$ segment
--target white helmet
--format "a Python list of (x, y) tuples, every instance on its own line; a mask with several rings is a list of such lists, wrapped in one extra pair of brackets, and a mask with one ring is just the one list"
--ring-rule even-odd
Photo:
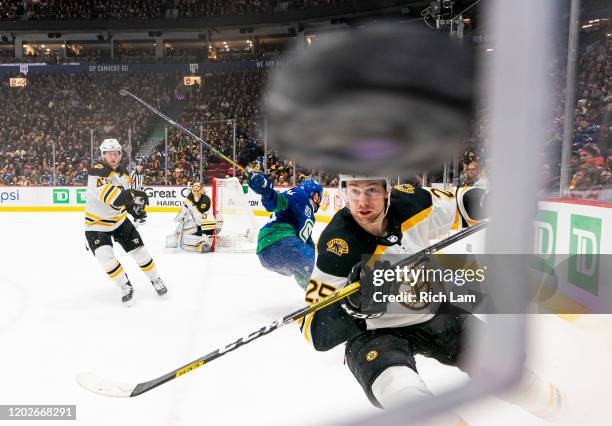
[(342, 194), (346, 187), (346, 183), (350, 181), (381, 181), (385, 182), (385, 188), (387, 193), (387, 197), (389, 196), (392, 189), (391, 179), (388, 177), (378, 176), (358, 175), (340, 174), (338, 183), (339, 189)]
[(111, 138), (109, 139), (104, 139), (99, 148), (102, 155), (107, 152), (121, 152), (122, 149), (120, 144), (117, 139)]

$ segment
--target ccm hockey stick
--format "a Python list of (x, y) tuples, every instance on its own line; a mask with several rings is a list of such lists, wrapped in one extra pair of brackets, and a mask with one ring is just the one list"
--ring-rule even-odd
[[(136, 384), (126, 384), (100, 378), (91, 372), (85, 372), (77, 374), (77, 382), (87, 390), (104, 396), (115, 397), (133, 397), (139, 395), (192, 371), (228, 353), (285, 325), (295, 322), (344, 298), (358, 291), (360, 286), (359, 282), (355, 282), (315, 302), (311, 305), (304, 307), (277, 320), (243, 337), (178, 368), (152, 380)], [(481, 230), (487, 225), (484, 221), (456, 233), (451, 236), (396, 263), (393, 267), (413, 264), (458, 241)]]
[(158, 110), (126, 89), (123, 88), (118, 91), (121, 96), (129, 96), (170, 124), (181, 130), (194, 138), (209, 149), (218, 156), (223, 159), (242, 172), (246, 172), (246, 169), (231, 159), (205, 141), (177, 122), (162, 112)]

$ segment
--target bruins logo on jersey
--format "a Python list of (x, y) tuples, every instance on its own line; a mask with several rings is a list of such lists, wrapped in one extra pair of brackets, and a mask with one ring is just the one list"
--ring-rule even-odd
[(414, 194), (414, 187), (410, 184), (402, 184), (394, 186), (394, 189), (405, 193)]
[(104, 178), (98, 178), (96, 182), (96, 186), (98, 187), (103, 186), (109, 183), (108, 179)]
[(331, 252), (339, 256), (350, 253), (349, 252), (349, 250), (348, 245), (345, 240), (339, 238), (335, 238), (327, 242), (327, 251)]

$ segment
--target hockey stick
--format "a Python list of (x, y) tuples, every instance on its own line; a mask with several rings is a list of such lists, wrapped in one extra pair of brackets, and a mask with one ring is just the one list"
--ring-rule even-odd
[(127, 90), (122, 88), (118, 91), (121, 96), (129, 96), (154, 113), (172, 125), (188, 134), (204, 145), (211, 150), (215, 154), (231, 164), (233, 166), (237, 168), (242, 172), (248, 171), (243, 167), (228, 157), (183, 126), (149, 104)]
[[(104, 396), (115, 397), (133, 397), (149, 391), (154, 388), (192, 371), (234, 350), (283, 326), (297, 321), (338, 301), (358, 291), (360, 286), (359, 282), (355, 282), (315, 302), (311, 305), (304, 307), (277, 320), (241, 338), (155, 379), (134, 385), (116, 382), (100, 378), (91, 372), (78, 373), (77, 378), (78, 383), (87, 390)], [(460, 231), (451, 236), (396, 263), (393, 267), (412, 264), (460, 240), (481, 230), (487, 225), (484, 221)]]
[(185, 219), (183, 216), (181, 223), (181, 229), (178, 244), (178, 246), (181, 250), (183, 247), (183, 239), (185, 223)]

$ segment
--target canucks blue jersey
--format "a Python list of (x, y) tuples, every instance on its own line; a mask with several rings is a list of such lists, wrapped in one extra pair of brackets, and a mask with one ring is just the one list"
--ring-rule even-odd
[(296, 236), (307, 244), (314, 245), (311, 236), (315, 221), (314, 210), (307, 192), (301, 188), (297, 187), (281, 193), (271, 190), (262, 196), (262, 202), (266, 210), (273, 213), (269, 221), (260, 231), (258, 238), (258, 244), (257, 253), (279, 240), (288, 237)]

